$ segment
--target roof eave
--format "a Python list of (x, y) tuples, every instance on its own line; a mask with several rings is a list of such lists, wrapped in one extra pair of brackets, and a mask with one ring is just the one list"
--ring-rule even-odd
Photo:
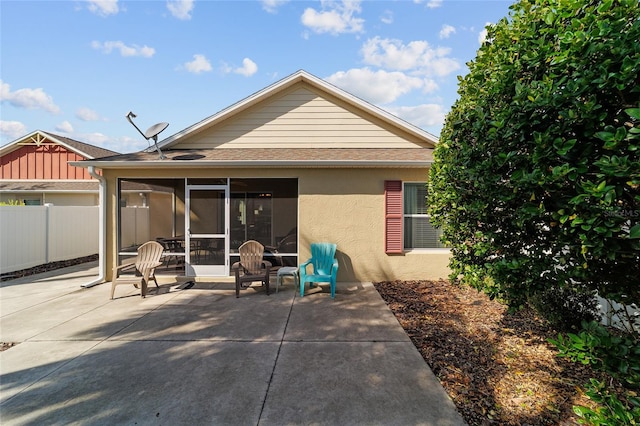
[(57, 144), (62, 146), (70, 151), (75, 153), (81, 156), (89, 159), (93, 159), (94, 157), (76, 147), (74, 147), (63, 141), (54, 135), (44, 131), (40, 130), (36, 130), (1, 147), (0, 151), (0, 155), (4, 155), (9, 153), (15, 150), (20, 146), (22, 142), (30, 139), (37, 134), (40, 134), (45, 137), (49, 139)]
[(175, 168), (183, 168), (196, 166), (201, 167), (230, 168), (324, 168), (423, 168), (428, 167), (434, 162), (430, 160), (420, 161), (414, 160), (410, 161), (376, 160), (345, 160), (341, 161), (327, 160), (301, 160), (293, 161), (271, 160), (256, 160), (252, 161), (240, 160), (203, 161), (183, 160), (156, 160), (154, 161), (124, 161), (120, 162), (96, 161), (68, 162), (70, 164), (79, 167), (93, 166), (100, 169), (121, 169), (147, 167), (156, 169)]

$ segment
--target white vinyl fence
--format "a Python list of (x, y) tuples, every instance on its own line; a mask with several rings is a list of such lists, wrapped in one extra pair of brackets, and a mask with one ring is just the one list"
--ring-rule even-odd
[[(628, 331), (634, 329), (640, 331), (640, 310), (638, 306), (634, 304), (626, 307), (614, 301), (602, 298), (602, 297), (596, 295), (602, 316), (602, 322), (604, 325), (611, 326)], [(626, 309), (626, 315), (623, 313)]]
[(121, 217), (120, 221), (121, 225), (121, 239), (120, 243), (121, 247), (137, 246), (150, 240), (150, 228), (149, 207), (141, 207), (131, 206), (121, 208)]
[(0, 206), (0, 273), (7, 273), (52, 262), (77, 258), (97, 254), (99, 250), (99, 206), (46, 206)]

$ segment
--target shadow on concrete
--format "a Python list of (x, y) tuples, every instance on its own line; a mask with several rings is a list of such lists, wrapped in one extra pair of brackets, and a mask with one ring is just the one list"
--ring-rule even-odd
[[(301, 299), (291, 284), (266, 297), (261, 287), (247, 289), (236, 299), (233, 282), (196, 282), (192, 287), (179, 291), (175, 285), (163, 285), (142, 300), (135, 289), (115, 300), (109, 300), (110, 283), (80, 292), (74, 292), (12, 315), (4, 324), (28, 326), (30, 336), (13, 348), (0, 353), (2, 370), (0, 411), (5, 424), (187, 424), (254, 425), (307, 424), (410, 424), (457, 425), (464, 424), (439, 384), (370, 283), (339, 283), (336, 299), (330, 299), (328, 286), (321, 286)], [(304, 404), (295, 402), (299, 395), (306, 395)], [(66, 311), (70, 306), (78, 310), (76, 314)]]

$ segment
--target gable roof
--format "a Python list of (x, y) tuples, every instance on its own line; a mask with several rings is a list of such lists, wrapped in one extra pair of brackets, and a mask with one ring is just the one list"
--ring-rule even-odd
[(37, 130), (0, 147), (0, 157), (18, 149), (23, 146), (28, 144), (39, 145), (48, 140), (49, 141), (62, 146), (71, 151), (87, 159), (92, 159), (109, 156), (117, 155), (117, 152), (102, 148), (65, 137), (46, 132)]
[(84, 167), (93, 166), (104, 169), (147, 167), (160, 168), (209, 167), (290, 167), (294, 168), (319, 167), (428, 167), (433, 161), (433, 150), (438, 140), (435, 136), (306, 72), (301, 70), (205, 119), (157, 143), (163, 154), (161, 158), (154, 145), (140, 152), (69, 163), (75, 166)]
[[(304, 83), (319, 92), (336, 98), (352, 107), (410, 135), (422, 141), (432, 149), (438, 141), (437, 137), (409, 123), (390, 113), (367, 102), (303, 70), (299, 70), (295, 73), (263, 89), (209, 117), (159, 142), (158, 147), (166, 149), (171, 148), (185, 138), (208, 129), (239, 114), (244, 111), (256, 105), (280, 94), (297, 84)], [(153, 146), (145, 151), (153, 151)]]

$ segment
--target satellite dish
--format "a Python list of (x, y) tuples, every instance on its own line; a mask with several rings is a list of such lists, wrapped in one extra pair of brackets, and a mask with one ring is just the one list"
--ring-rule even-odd
[(145, 131), (144, 136), (147, 139), (155, 138), (156, 136), (168, 127), (169, 123), (165, 122), (161, 122), (154, 125)]
[(161, 160), (166, 158), (161, 151), (157, 144), (157, 135), (162, 132), (170, 124), (165, 122), (158, 123), (152, 126), (144, 133), (136, 126), (132, 119), (137, 117), (134, 113), (130, 111), (126, 116), (127, 119), (146, 140), (153, 139), (155, 147), (158, 153)]

